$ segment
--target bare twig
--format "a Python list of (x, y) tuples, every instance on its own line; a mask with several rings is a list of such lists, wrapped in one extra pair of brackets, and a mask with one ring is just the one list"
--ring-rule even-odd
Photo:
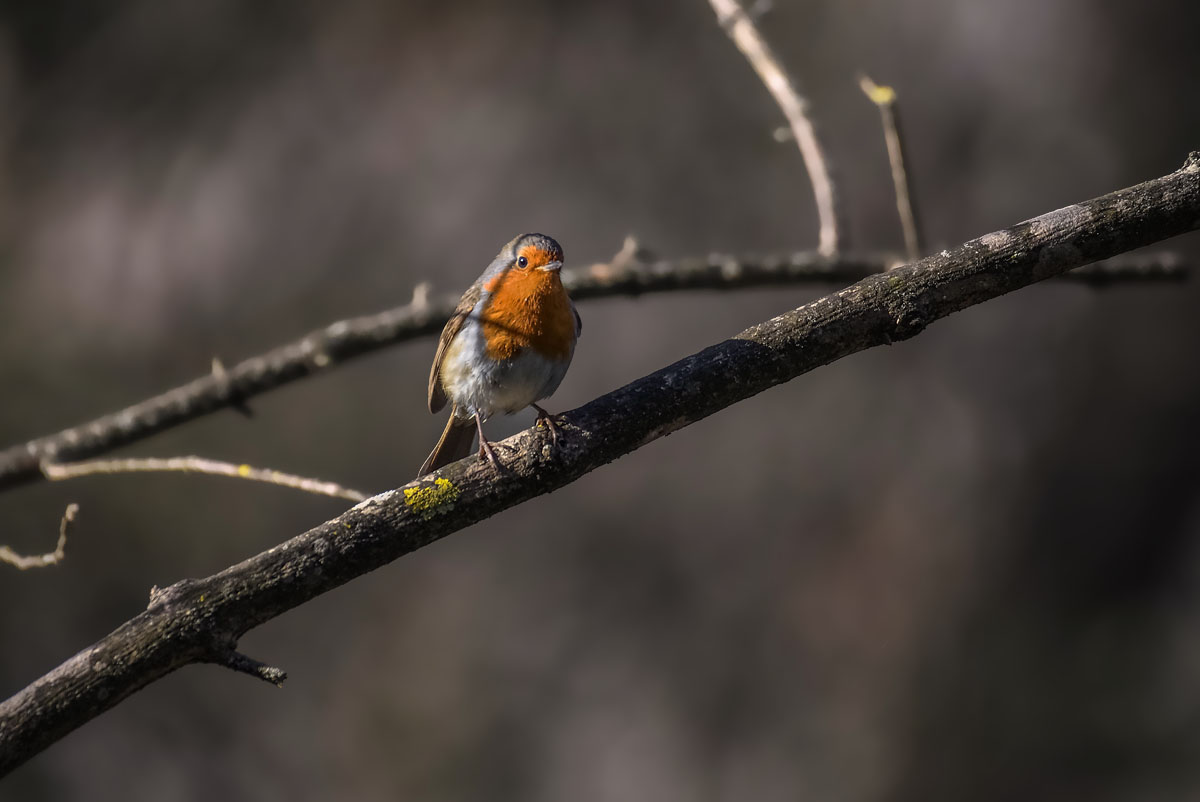
[(922, 250), (919, 220), (907, 175), (904, 142), (900, 125), (896, 94), (892, 87), (875, 84), (869, 77), (862, 75), (860, 79), (860, 87), (870, 100), (879, 107), (887, 147), (898, 211), (909, 261), (914, 261), (920, 257)]
[(225, 667), (263, 680), (278, 687), (282, 687), (283, 683), (287, 678), (287, 671), (259, 662), (231, 648), (214, 655), (203, 662), (211, 662)]
[(828, 158), (816, 135), (815, 127), (808, 113), (808, 103), (798, 92), (779, 61), (755, 26), (753, 21), (737, 0), (709, 0), (721, 25), (752, 66), (783, 113), (799, 148), (813, 187), (819, 221), (819, 237), (818, 252), (825, 256), (832, 256), (845, 247), (844, 236), (845, 228), (841, 220), (841, 211), (830, 172)]
[(61, 520), (57, 543), (54, 552), (38, 555), (20, 555), (7, 545), (0, 545), (0, 562), (9, 564), (20, 570), (44, 567), (55, 565), (62, 561), (65, 555), (65, 547), (69, 531), (74, 522), (79, 509), (79, 505), (71, 502), (67, 507)]
[(432, 283), (428, 281), (422, 281), (414, 287), (412, 299), (410, 305), (415, 311), (420, 312), (427, 311), (430, 306), (430, 295), (432, 291)]
[[(294, 341), (220, 371), (220, 378), (210, 373), (168, 391), (92, 421), (0, 451), (0, 490), (45, 478), (40, 466), (46, 461), (64, 463), (90, 458), (222, 409), (365, 354), (423, 336), (438, 334), (458, 299), (429, 300), (427, 283), (416, 288), (413, 302), (381, 313), (333, 322)], [(904, 263), (902, 256), (883, 254), (849, 254), (831, 258), (809, 251), (753, 255), (716, 254), (672, 260), (653, 260), (632, 242), (613, 261), (563, 272), (563, 282), (576, 300), (703, 289), (728, 290), (776, 285), (847, 284)], [(1186, 276), (1185, 268), (1172, 254), (1157, 254), (1138, 259), (1100, 263), (1066, 273), (1061, 278), (1099, 285), (1125, 281), (1179, 280)]]
[(553, 449), (548, 432), (533, 427), (505, 440), (503, 471), (472, 457), (364, 502), (320, 526), (206, 579), (183, 581), (153, 594), (149, 608), (0, 705), (0, 774), (5, 773), (139, 689), (190, 662), (213, 662), (217, 644), (235, 645), (245, 632), (312, 598), (425, 545), (533, 497), (553, 491), (622, 456), (764, 390), (850, 354), (915, 336), (935, 320), (1086, 263), (1200, 228), (1200, 151), (1192, 154), (1184, 168), (1166, 176), (1042, 216), (860, 282), (757, 325), (561, 416), (560, 425), (571, 434)]
[(282, 486), (313, 494), (329, 496), (359, 502), (367, 498), (367, 494), (331, 482), (298, 476), (269, 469), (258, 468), (245, 464), (236, 464), (193, 456), (167, 458), (128, 458), (59, 464), (47, 462), (42, 464), (42, 471), (48, 480), (58, 481), (92, 475), (149, 472), (184, 472), (244, 479)]

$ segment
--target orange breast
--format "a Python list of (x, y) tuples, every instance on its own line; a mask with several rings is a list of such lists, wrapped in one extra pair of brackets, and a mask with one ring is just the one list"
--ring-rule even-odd
[(575, 317), (568, 297), (557, 271), (509, 269), (492, 280), (486, 287), (493, 295), (483, 312), (483, 332), (486, 340), (488, 356), (497, 360), (513, 358), (522, 348), (531, 348), (546, 358), (565, 360), (570, 357), (575, 339)]

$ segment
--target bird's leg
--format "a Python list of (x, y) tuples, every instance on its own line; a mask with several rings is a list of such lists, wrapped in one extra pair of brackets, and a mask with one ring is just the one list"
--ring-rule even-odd
[(544, 421), (551, 435), (553, 445), (557, 446), (559, 437), (559, 426), (548, 412), (537, 404), (530, 404), (538, 413), (535, 424), (539, 424)]
[(474, 416), (476, 421), (480, 446), (478, 456), (481, 459), (487, 459), (495, 468), (500, 469), (500, 463), (491, 443), (487, 440), (482, 427), (482, 418), (477, 411)]

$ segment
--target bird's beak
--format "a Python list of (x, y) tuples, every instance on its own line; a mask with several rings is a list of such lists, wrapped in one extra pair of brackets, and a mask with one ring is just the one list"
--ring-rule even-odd
[(560, 270), (563, 265), (563, 261), (552, 261), (537, 269), (548, 272), (554, 272)]

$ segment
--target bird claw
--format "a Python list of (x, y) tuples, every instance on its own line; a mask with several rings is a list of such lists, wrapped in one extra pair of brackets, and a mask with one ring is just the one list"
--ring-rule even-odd
[(496, 453), (498, 449), (515, 450), (513, 447), (502, 442), (494, 442), (486, 440), (481, 440), (478, 455), (478, 459), (487, 461), (498, 471), (503, 471), (507, 470)]
[(485, 439), (480, 438), (478, 457), (481, 461), (485, 459), (494, 467), (499, 470), (501, 466), (492, 444)]
[(539, 406), (533, 405), (538, 414), (534, 424), (539, 428), (544, 424), (550, 433), (553, 445), (558, 446), (560, 427), (555, 421), (553, 416)]
[[(479, 429), (479, 444), (478, 459), (486, 460), (498, 471), (506, 470), (502, 464), (496, 452), (496, 448), (513, 448), (503, 443), (492, 443), (483, 436), (481, 423)], [(553, 446), (558, 447), (561, 428), (552, 415), (538, 405), (532, 405), (538, 414), (535, 423), (539, 429), (544, 424), (549, 431)]]

